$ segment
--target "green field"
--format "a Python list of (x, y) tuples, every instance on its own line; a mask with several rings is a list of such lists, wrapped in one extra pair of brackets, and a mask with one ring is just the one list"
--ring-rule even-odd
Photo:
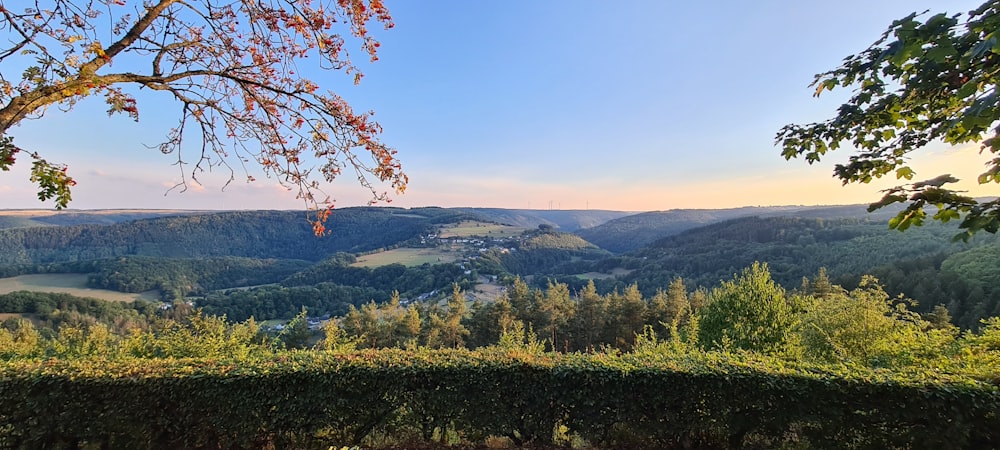
[(359, 256), (356, 263), (352, 264), (353, 266), (366, 267), (378, 267), (396, 263), (402, 264), (406, 266), (418, 266), (426, 263), (433, 264), (454, 262), (462, 255), (458, 252), (447, 252), (437, 248), (401, 248), (388, 251)]
[(111, 301), (122, 301), (129, 302), (139, 299), (159, 301), (158, 291), (149, 291), (141, 293), (125, 293), (108, 290), (87, 288), (86, 284), (88, 275), (84, 274), (38, 274), (36, 275), (24, 275), (8, 278), (0, 278), (0, 295), (18, 291), (50, 292), (71, 294), (75, 296), (96, 298)]
[(527, 229), (525, 228), (475, 221), (463, 221), (456, 224), (450, 224), (441, 228), (439, 235), (441, 238), (464, 237), (480, 236), (481, 237), (506, 237), (519, 235)]
[(611, 278), (628, 274), (632, 271), (621, 267), (613, 269), (610, 273), (596, 272), (590, 272), (578, 274), (573, 275), (578, 278), (586, 280), (595, 280)]

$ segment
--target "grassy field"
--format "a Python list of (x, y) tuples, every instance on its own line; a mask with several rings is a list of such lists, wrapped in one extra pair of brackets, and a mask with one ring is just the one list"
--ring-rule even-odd
[(471, 294), (474, 299), (484, 302), (491, 302), (496, 300), (502, 296), (504, 292), (504, 287), (496, 283), (491, 281), (486, 276), (480, 276), (474, 289)]
[(506, 237), (520, 235), (526, 228), (475, 221), (463, 221), (456, 224), (450, 224), (441, 228), (439, 235), (441, 238), (481, 236), (482, 237)]
[(366, 255), (358, 257), (357, 262), (351, 265), (362, 267), (378, 267), (395, 263), (402, 264), (406, 266), (417, 266), (427, 263), (433, 264), (442, 263), (453, 262), (459, 258), (460, 252), (446, 252), (441, 249), (435, 248), (400, 248), (383, 252)]
[(622, 268), (615, 268), (610, 273), (594, 272), (590, 272), (578, 274), (573, 275), (581, 279), (590, 280), (594, 280), (610, 278), (622, 275), (626, 275), (632, 271)]
[(11, 318), (25, 318), (29, 320), (38, 321), (37, 315), (33, 314), (17, 313), (0, 313), (0, 322), (4, 321)]
[(141, 293), (123, 293), (115, 291), (88, 288), (86, 284), (87, 274), (39, 274), (37, 275), (25, 275), (8, 278), (0, 278), (0, 294), (5, 294), (17, 291), (48, 292), (65, 293), (81, 297), (89, 297), (112, 301), (124, 301), (129, 302), (139, 299), (159, 301), (158, 291), (149, 291)]

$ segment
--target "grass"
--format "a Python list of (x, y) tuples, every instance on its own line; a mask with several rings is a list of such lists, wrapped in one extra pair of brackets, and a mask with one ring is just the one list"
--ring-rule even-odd
[(36, 275), (24, 275), (8, 278), (0, 278), (0, 295), (18, 291), (47, 292), (64, 293), (80, 297), (88, 297), (111, 301), (118, 301), (131, 302), (138, 299), (153, 301), (159, 301), (158, 291), (149, 291), (141, 293), (125, 293), (109, 290), (88, 288), (86, 285), (88, 274), (38, 274)]
[(38, 319), (36, 314), (24, 313), (0, 313), (0, 322), (4, 321), (11, 318), (23, 318), (34, 321), (37, 321)]
[(362, 267), (377, 267), (397, 263), (407, 266), (417, 266), (427, 263), (432, 264), (454, 262), (459, 258), (460, 252), (447, 252), (437, 248), (399, 248), (383, 252), (375, 253), (358, 257), (357, 262), (351, 265)]
[(603, 279), (612, 278), (617, 276), (626, 275), (632, 271), (627, 269), (621, 268), (615, 268), (609, 273), (595, 272), (591, 272), (576, 274), (574, 276), (581, 279), (588, 280), (596, 280)]
[(524, 232), (526, 228), (475, 221), (463, 221), (456, 224), (447, 225), (441, 228), (439, 235), (441, 238), (464, 237), (471, 237), (475, 236), (482, 237), (494, 237), (498, 238), (503, 237), (517, 236)]

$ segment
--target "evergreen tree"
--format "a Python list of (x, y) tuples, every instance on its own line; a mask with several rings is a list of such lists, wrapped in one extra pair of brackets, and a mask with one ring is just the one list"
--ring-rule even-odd
[(951, 316), (948, 309), (943, 305), (940, 304), (935, 306), (930, 313), (925, 314), (924, 318), (930, 323), (931, 327), (938, 329), (947, 329), (953, 327)]
[(536, 306), (536, 312), (533, 324), (536, 330), (542, 335), (549, 339), (553, 351), (568, 350), (569, 344), (569, 324), (574, 314), (575, 303), (571, 300), (568, 285), (561, 283), (554, 283), (550, 281), (544, 295)]
[(576, 311), (571, 321), (571, 327), (573, 331), (575, 350), (592, 351), (601, 345), (603, 336), (607, 334), (608, 325), (608, 303), (607, 298), (597, 293), (594, 281), (590, 280), (586, 286), (578, 293), (578, 300)]

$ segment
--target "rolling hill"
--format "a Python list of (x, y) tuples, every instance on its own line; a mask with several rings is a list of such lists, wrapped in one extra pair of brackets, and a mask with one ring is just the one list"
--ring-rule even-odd
[(743, 217), (780, 217), (780, 216), (829, 219), (834, 218), (849, 218), (868, 219), (876, 221), (887, 221), (896, 211), (889, 208), (873, 213), (868, 213), (865, 205), (842, 205), (840, 206), (791, 206), (749, 207), (726, 209), (680, 209), (649, 212), (620, 217), (590, 228), (580, 230), (575, 233), (605, 250), (620, 254), (639, 249), (657, 240), (703, 226)]

